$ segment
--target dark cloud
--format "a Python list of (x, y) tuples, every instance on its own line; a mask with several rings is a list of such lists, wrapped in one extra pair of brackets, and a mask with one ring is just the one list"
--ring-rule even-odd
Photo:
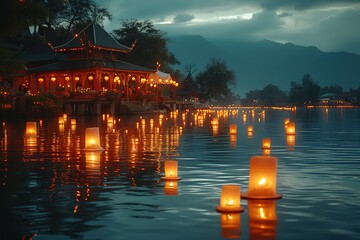
[(292, 42), (299, 45), (315, 45), (322, 50), (331, 51), (343, 50), (360, 53), (360, 31), (357, 25), (360, 21), (360, 0), (225, 0), (203, 0), (181, 1), (155, 0), (148, 1), (138, 0), (96, 0), (100, 6), (108, 9), (113, 15), (113, 22), (105, 24), (106, 29), (111, 30), (120, 26), (120, 20), (133, 18), (141, 20), (152, 20), (156, 27), (169, 35), (182, 34), (199, 34), (205, 37), (218, 38), (226, 38), (248, 40), (255, 40), (268, 39), (283, 42)]
[(188, 22), (194, 19), (194, 16), (189, 14), (178, 14), (174, 17), (173, 21), (174, 23), (187, 22)]

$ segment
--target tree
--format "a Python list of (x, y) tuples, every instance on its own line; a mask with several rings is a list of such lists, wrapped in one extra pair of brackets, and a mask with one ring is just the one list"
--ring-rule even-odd
[(290, 91), (289, 98), (290, 102), (299, 106), (303, 106), (309, 104), (315, 104), (317, 101), (319, 97), (320, 93), (320, 86), (314, 82), (309, 74), (305, 74), (302, 79), (302, 83), (300, 84), (293, 82), (292, 81)]
[(250, 90), (250, 91), (246, 93), (246, 99), (245, 97), (242, 101), (243, 104), (250, 105), (257, 105), (259, 103), (261, 94), (261, 90)]
[(342, 93), (343, 93), (343, 88), (340, 86), (336, 84), (333, 84), (333, 85), (322, 87), (324, 88), (321, 88), (320, 94), (332, 93), (338, 95)]
[(273, 106), (286, 103), (287, 101), (287, 96), (285, 92), (281, 90), (276, 86), (271, 84), (270, 84), (263, 88), (263, 89), (260, 94), (260, 98), (261, 102), (264, 106)]
[(179, 64), (179, 62), (176, 58), (173, 53), (170, 52), (167, 46), (168, 39), (166, 38), (164, 33), (154, 28), (153, 24), (150, 20), (141, 21), (134, 19), (122, 21), (120, 28), (113, 31), (113, 35), (118, 41), (126, 46), (132, 46), (133, 50), (129, 52), (126, 56), (121, 55), (119, 58), (130, 62), (139, 65), (154, 69), (160, 69), (172, 73), (171, 65)]
[(232, 97), (233, 93), (232, 93), (231, 89), (235, 84), (235, 75), (233, 71), (228, 69), (227, 65), (225, 61), (220, 59), (211, 59), (210, 63), (206, 65), (205, 71), (199, 73), (196, 77), (196, 81), (203, 90), (205, 90), (207, 99), (211, 100), (215, 100), (219, 101)]

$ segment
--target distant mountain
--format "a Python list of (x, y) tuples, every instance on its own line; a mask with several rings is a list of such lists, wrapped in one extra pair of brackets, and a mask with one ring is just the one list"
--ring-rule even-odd
[(268, 84), (273, 84), (288, 92), (291, 82), (300, 82), (304, 74), (310, 74), (313, 80), (321, 86), (328, 86), (334, 84), (341, 85), (346, 92), (349, 88), (356, 88), (360, 87), (360, 55), (343, 52), (332, 52), (326, 53), (321, 51), (315, 47), (309, 47), (299, 46), (289, 43), (283, 44), (267, 40), (255, 42), (249, 42), (230, 40), (208, 40), (201, 36), (197, 35), (191, 35), (187, 36), (177, 36), (169, 37), (169, 48), (181, 62), (180, 71), (185, 65), (196, 64), (198, 71), (202, 71), (211, 58), (220, 58), (225, 60), (229, 68), (235, 72), (237, 82), (236, 91), (240, 93), (241, 97), (245, 97), (245, 93), (251, 90), (264, 88)]

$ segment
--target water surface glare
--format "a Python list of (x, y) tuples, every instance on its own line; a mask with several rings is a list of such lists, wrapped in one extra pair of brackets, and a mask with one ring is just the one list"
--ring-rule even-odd
[[(360, 239), (360, 110), (331, 108), (290, 111), (241, 109), (237, 111), (217, 112), (219, 116), (219, 128), (212, 128), (211, 121), (216, 112), (199, 113), (189, 112), (167, 115), (161, 120), (158, 115), (128, 116), (116, 117), (109, 125), (105, 116), (95, 117), (78, 117), (75, 126), (70, 123), (71, 115), (62, 126), (57, 119), (33, 119), (37, 123), (36, 136), (26, 136), (26, 121), (3, 122), (0, 128), (0, 151), (1, 217), (2, 239), (84, 239), (223, 239), (227, 238), (256, 239)], [(271, 139), (271, 155), (278, 157), (277, 192), (284, 195), (281, 200), (240, 200), (245, 210), (242, 214), (220, 214), (214, 210), (219, 203), (221, 187), (226, 184), (238, 184), (243, 192), (247, 190), (249, 178), (249, 160), (251, 156), (262, 155), (261, 144), (264, 137)], [(85, 129), (89, 127), (100, 127), (100, 143), (104, 151), (89, 155), (84, 151), (85, 141)], [(165, 160), (178, 160), (180, 180), (173, 183), (162, 181)], [(284, 118), (289, 118), (296, 123), (295, 142), (291, 144), (285, 134)], [(237, 135), (229, 135), (229, 126), (232, 122), (237, 124)], [(247, 125), (253, 125), (253, 135), (248, 135)]]

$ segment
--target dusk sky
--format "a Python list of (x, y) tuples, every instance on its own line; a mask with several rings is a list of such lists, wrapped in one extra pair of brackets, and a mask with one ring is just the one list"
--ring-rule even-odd
[(105, 22), (105, 28), (110, 31), (120, 27), (120, 20), (134, 18), (140, 20), (149, 20), (153, 22), (156, 28), (166, 32), (167, 36), (185, 34), (199, 34), (209, 39), (214, 38), (228, 38), (246, 40), (258, 40), (267, 39), (283, 43), (290, 42), (298, 45), (309, 46), (316, 46), (323, 51), (346, 51), (360, 54), (360, 0), (224, 0), (185, 0), (181, 1), (157, 0), (146, 1), (140, 0), (95, 0), (100, 6), (108, 9), (113, 15), (113, 22)]

